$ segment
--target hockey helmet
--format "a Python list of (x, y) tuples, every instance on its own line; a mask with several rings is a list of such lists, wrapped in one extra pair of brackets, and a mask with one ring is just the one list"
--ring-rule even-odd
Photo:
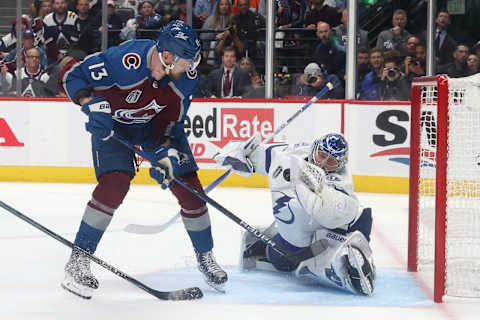
[(309, 156), (309, 161), (323, 168), (327, 172), (337, 172), (343, 169), (348, 161), (348, 144), (343, 135), (336, 133), (330, 133), (313, 142)]
[(170, 51), (174, 56), (174, 63), (182, 59), (188, 60), (189, 64), (189, 70), (192, 71), (197, 67), (201, 59), (201, 46), (200, 41), (196, 33), (191, 26), (184, 22), (179, 20), (175, 20), (167, 24), (160, 33), (156, 44), (159, 55), (164, 51)]

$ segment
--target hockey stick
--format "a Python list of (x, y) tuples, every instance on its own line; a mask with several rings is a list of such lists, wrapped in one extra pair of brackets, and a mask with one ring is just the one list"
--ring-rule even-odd
[[(132, 224), (128, 224), (123, 230), (130, 233), (141, 234), (155, 234), (160, 232), (168, 228), (172, 224), (181, 216), (179, 211), (176, 215), (169, 219), (166, 223), (158, 225), (146, 225)], [(227, 171), (215, 181), (205, 188), (205, 192), (208, 193), (224, 180), (230, 173)]]
[[(313, 97), (298, 110), (288, 119), (281, 125), (267, 138), (262, 143), (267, 143), (271, 141), (277, 135), (289, 124), (309, 107), (324, 95), (330, 90), (334, 88), (333, 84), (329, 82), (328, 84)], [(161, 232), (166, 229), (172, 224), (180, 217), (180, 213), (178, 213), (164, 224), (156, 225), (146, 225), (130, 224), (125, 227), (124, 231), (137, 234), (153, 234)], [(229, 169), (209, 185), (205, 188), (205, 192), (207, 193), (218, 185), (230, 175), (233, 170)], [(254, 148), (251, 152), (253, 152)]]
[[(295, 264), (315, 256), (319, 254), (328, 248), (328, 242), (324, 239), (318, 241), (312, 244), (311, 246), (294, 253), (289, 252), (282, 248), (268, 236), (239, 218), (230, 211), (208, 196), (179, 178), (173, 176), (173, 180), (202, 200), (214, 207), (243, 228), (265, 243), (288, 260)], [(153, 166), (161, 168), (166, 172), (168, 172), (167, 168), (154, 159), (151, 155), (136, 147), (116, 134), (113, 134), (112, 138), (150, 162)]]
[(84, 254), (91, 260), (120, 277), (126, 280), (132, 284), (161, 300), (192, 300), (201, 298), (203, 294), (199, 287), (194, 287), (171, 291), (159, 291), (149, 287), (99, 258), (77, 246), (60, 235), (52, 231), (16, 210), (0, 200), (0, 207), (8, 211), (49, 236), (57, 240), (66, 246), (80, 251)]

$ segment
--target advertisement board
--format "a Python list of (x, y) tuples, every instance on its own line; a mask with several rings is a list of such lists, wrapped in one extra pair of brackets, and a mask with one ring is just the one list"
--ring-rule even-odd
[[(410, 106), (408, 102), (366, 102), (336, 100), (332, 101), (318, 101), (296, 117), (275, 137), (274, 142), (309, 142), (329, 132), (343, 132), (350, 143), (349, 160), (357, 191), (380, 192), (406, 192), (408, 186), (410, 125)], [(0, 100), (0, 180), (21, 181), (95, 182), (93, 171), (90, 144), (90, 134), (83, 129), (87, 118), (76, 105), (66, 101), (33, 100), (19, 101), (11, 100)], [(231, 140), (246, 140), (258, 131), (265, 139), (290, 118), (305, 104), (304, 100), (199, 99), (192, 103), (184, 126), (192, 150), (201, 170), (199, 174), (204, 183), (209, 183), (225, 171), (215, 164), (211, 157)], [(225, 181), (225, 185), (265, 187), (266, 178), (257, 176), (246, 179), (233, 174)], [(134, 183), (154, 183), (148, 176), (148, 162), (144, 161)]]

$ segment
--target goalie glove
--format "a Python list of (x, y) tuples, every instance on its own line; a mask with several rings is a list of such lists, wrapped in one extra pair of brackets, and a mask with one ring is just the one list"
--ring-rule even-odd
[(163, 165), (166, 169), (155, 166), (150, 167), (150, 176), (160, 184), (163, 189), (170, 188), (172, 184), (175, 176), (179, 169), (179, 160), (178, 151), (172, 147), (160, 146), (154, 152), (154, 157), (156, 161)]
[(251, 176), (254, 171), (254, 166), (249, 157), (253, 152), (257, 148), (261, 141), (260, 133), (258, 132), (247, 141), (231, 141), (225, 146), (216, 154), (213, 157), (217, 164), (226, 167), (230, 169), (239, 175), (247, 177)]
[(302, 158), (295, 156), (291, 156), (291, 162), (292, 182), (296, 185), (300, 183), (307, 187), (311, 191), (318, 195), (322, 192), (325, 182), (325, 177), (326, 175), (324, 170), (318, 166), (311, 163)]

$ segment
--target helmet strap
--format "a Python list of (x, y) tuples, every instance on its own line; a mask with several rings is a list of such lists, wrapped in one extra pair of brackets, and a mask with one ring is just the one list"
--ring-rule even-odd
[(159, 52), (159, 57), (162, 64), (165, 68), (165, 71), (168, 76), (170, 72), (174, 67), (174, 64), (167, 65), (162, 56), (162, 52)]

